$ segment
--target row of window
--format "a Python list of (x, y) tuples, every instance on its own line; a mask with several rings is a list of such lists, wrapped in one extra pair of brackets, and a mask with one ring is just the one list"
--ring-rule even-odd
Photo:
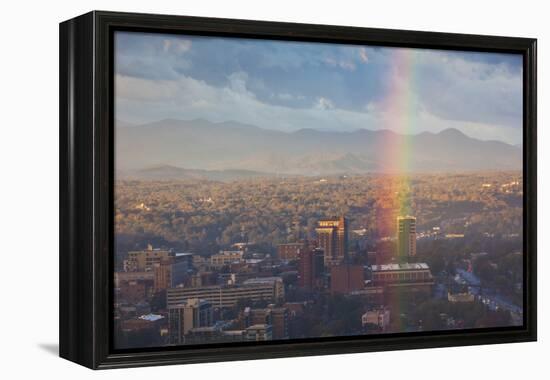
[(430, 279), (430, 274), (426, 270), (421, 272), (404, 272), (382, 273), (373, 273), (373, 280), (385, 281), (390, 280), (400, 280), (423, 279)]

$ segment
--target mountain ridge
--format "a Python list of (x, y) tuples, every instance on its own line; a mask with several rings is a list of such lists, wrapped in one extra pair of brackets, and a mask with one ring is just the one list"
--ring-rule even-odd
[(273, 173), (266, 173), (236, 169), (214, 170), (209, 170), (185, 168), (169, 165), (158, 165), (150, 167), (136, 170), (119, 171), (118, 178), (128, 180), (136, 179), (141, 180), (204, 180), (224, 182), (239, 179), (245, 179), (267, 177), (272, 177)]
[(185, 170), (242, 170), (257, 173), (270, 173), (290, 175), (311, 175), (348, 174), (372, 172), (393, 172), (403, 170), (414, 172), (492, 170), (509, 170), (521, 169), (522, 162), (521, 148), (498, 141), (473, 139), (457, 129), (446, 129), (437, 133), (423, 132), (413, 135), (403, 135), (387, 129), (376, 130), (360, 129), (352, 131), (323, 131), (310, 128), (302, 128), (292, 132), (277, 131), (231, 121), (216, 123), (203, 119), (188, 120), (167, 119), (136, 126), (119, 126), (116, 130), (117, 169), (124, 171), (136, 171), (160, 165), (191, 169)]

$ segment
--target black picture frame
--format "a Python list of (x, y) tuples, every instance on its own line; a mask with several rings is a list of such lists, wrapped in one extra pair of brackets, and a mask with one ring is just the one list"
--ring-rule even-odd
[[(394, 30), (242, 20), (93, 11), (60, 24), (60, 276), (60, 356), (90, 368), (96, 369), (317, 355), (454, 346), (536, 341), (537, 336), (536, 249), (536, 197), (537, 193), (536, 144), (536, 39)], [(113, 230), (113, 34), (115, 30), (144, 31), (268, 39), (324, 42), (491, 52), (511, 52), (523, 55), (524, 275), (524, 325), (519, 327), (347, 337), (252, 343), (115, 351), (112, 344)]]

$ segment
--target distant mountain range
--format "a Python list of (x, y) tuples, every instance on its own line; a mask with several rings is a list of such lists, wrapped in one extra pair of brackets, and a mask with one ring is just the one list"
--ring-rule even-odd
[(403, 135), (387, 130), (374, 131), (362, 129), (351, 132), (322, 131), (313, 129), (302, 129), (295, 132), (280, 132), (234, 122), (214, 123), (200, 119), (188, 121), (168, 119), (148, 124), (135, 126), (117, 122), (116, 137), (117, 176), (122, 177), (153, 179), (175, 179), (198, 178), (221, 180), (272, 175), (310, 175), (355, 174), (371, 172), (391, 172), (400, 167), (396, 162), (406, 162), (407, 170), (415, 172), (429, 172), (522, 169), (522, 148), (497, 141), (484, 141), (472, 138), (455, 129), (448, 129), (438, 133), (425, 132), (415, 135)]

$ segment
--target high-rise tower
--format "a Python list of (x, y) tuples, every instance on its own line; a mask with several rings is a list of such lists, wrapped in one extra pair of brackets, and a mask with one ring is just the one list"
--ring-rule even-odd
[(348, 231), (347, 220), (343, 215), (339, 218), (335, 218), (319, 220), (316, 230), (319, 248), (323, 249), (324, 253), (324, 261), (325, 267), (332, 267), (333, 265), (337, 265), (345, 261), (347, 257), (348, 245)]
[(397, 248), (398, 258), (405, 259), (412, 256), (416, 256), (416, 218), (412, 216), (397, 216)]

